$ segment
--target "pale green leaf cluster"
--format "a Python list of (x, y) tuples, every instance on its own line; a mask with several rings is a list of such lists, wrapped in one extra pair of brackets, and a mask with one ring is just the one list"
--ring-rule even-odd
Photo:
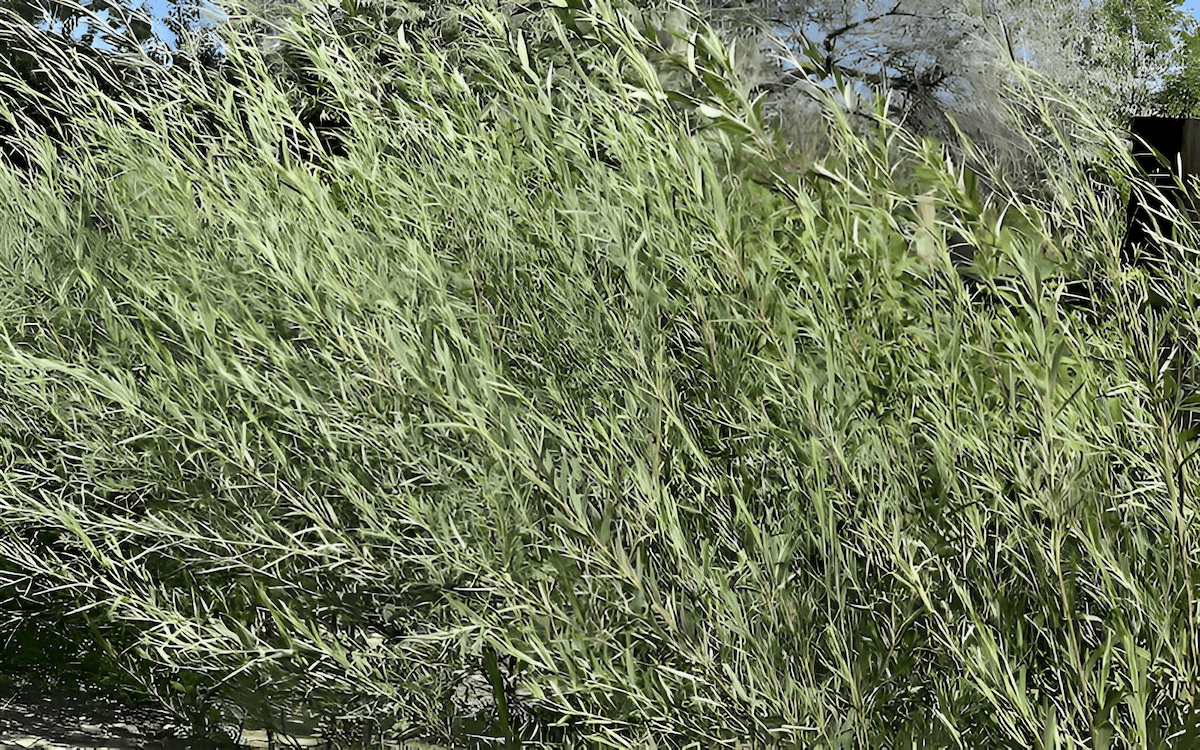
[[(1005, 100), (1030, 123), (1029, 152), (1055, 181), (1024, 199), (965, 137), (965, 162), (887, 120), (887, 101), (810, 89), (831, 148), (814, 163), (771, 126), (728, 48), (692, 8), (637, 8), (601, 0), (561, 0), (523, 18), (475, 5), (462, 14), (463, 35), (442, 46), (397, 21), (361, 15), (365, 47), (351, 47), (307, 17), (280, 36), (348, 121), (348, 156), (299, 160), (296, 143), (316, 144), (255, 46), (229, 37), (242, 87), (201, 74), (171, 79), (143, 125), (97, 101), (71, 150), (28, 135), (39, 164), (31, 175), (0, 167), (0, 598), (16, 625), (49, 625), (106, 649), (108, 669), (204, 728), (242, 719), (280, 731), (301, 723), (453, 747), (1109, 748), (1187, 746), (1198, 674), (1191, 375), (1194, 353), (1197, 230), (1181, 221), (1160, 266), (1129, 273), (1117, 265), (1124, 199), (1140, 181), (1115, 129), (1040, 78), (1020, 76)], [(1121, 190), (1093, 190), (1069, 141), (1082, 138)], [(469, 715), (452, 697), (472, 673), (490, 689), (491, 714)], [(955, 268), (946, 249), (950, 229), (978, 248), (971, 269)], [(1062, 294), (1072, 280), (1088, 284), (1093, 309), (1069, 305)]]

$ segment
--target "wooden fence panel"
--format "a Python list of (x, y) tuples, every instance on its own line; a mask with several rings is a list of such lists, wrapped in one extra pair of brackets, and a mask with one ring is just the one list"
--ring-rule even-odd
[[(1177, 206), (1185, 211), (1195, 223), (1200, 217), (1200, 208), (1195, 197), (1195, 184), (1188, 192), (1180, 191), (1174, 184), (1173, 175), (1178, 174), (1186, 185), (1200, 178), (1200, 119), (1152, 117), (1133, 118), (1130, 132), (1134, 159), (1149, 176), (1151, 182)], [(1126, 232), (1121, 251), (1121, 261), (1126, 264), (1134, 264), (1135, 247), (1139, 246), (1159, 257), (1163, 256), (1150, 240), (1148, 230), (1153, 228), (1165, 236), (1170, 236), (1170, 227), (1164, 224), (1162, 219), (1153, 216), (1149, 209), (1158, 199), (1135, 192), (1131, 195), (1126, 212)], [(1155, 148), (1169, 161), (1169, 165), (1162, 163), (1147, 147)]]

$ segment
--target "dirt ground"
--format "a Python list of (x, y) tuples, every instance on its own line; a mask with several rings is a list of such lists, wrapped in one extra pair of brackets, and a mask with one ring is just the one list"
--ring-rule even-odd
[[(187, 738), (187, 729), (176, 725), (170, 714), (160, 708), (146, 704), (138, 705), (119, 700), (99, 687), (81, 684), (76, 680), (55, 680), (31, 673), (18, 674), (11, 672), (0, 673), (0, 748), (28, 747), (141, 749), (150, 747), (166, 750), (197, 750), (205, 744)], [(232, 738), (225, 738), (227, 747), (237, 747)], [(206, 745), (215, 749), (223, 743), (214, 742)]]
[[(226, 737), (206, 738), (190, 737), (190, 729), (179, 725), (167, 711), (151, 704), (119, 700), (99, 687), (82, 683), (76, 678), (56, 680), (30, 673), (0, 672), (0, 750), (16, 750), (20, 748), (44, 748), (58, 750), (231, 750), (312, 748), (326, 750), (326, 742), (316, 737), (267, 736), (265, 732), (226, 727)], [(397, 750), (441, 750), (435, 746), (407, 742), (403, 747), (392, 745)]]

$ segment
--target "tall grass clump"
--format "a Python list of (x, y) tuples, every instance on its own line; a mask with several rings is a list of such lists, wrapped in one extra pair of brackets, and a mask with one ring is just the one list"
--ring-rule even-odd
[[(316, 15), (292, 20), (281, 37), (296, 80), (245, 40), (229, 36), (231, 72), (155, 73), (163, 93), (122, 102), (78, 92), (70, 149), (22, 125), (34, 170), (0, 169), (0, 459), (0, 590), (9, 629), (52, 624), (101, 650), (109, 679), (157, 699), (206, 732), (241, 720), (283, 732), (305, 721), (349, 743), (416, 739), (449, 747), (1148, 747), (1187, 746), (1196, 698), (1192, 441), (1178, 426), (1193, 361), (1195, 229), (1183, 225), (1148, 272), (1118, 268), (1123, 197), (1147, 188), (1112, 128), (1035, 77), (1020, 77), (1007, 96), (1051, 182), (1038, 195), (1018, 195), (964, 136), (960, 158), (888, 121), (886, 103), (812, 87), (832, 139), (829, 155), (804, 169), (735, 71), (737, 58), (690, 9), (562, 0), (539, 14), (474, 4), (433, 33), (396, 7), (351, 5), (339, 34)], [(948, 260), (949, 228), (975, 243), (973, 292)], [(1095, 191), (1069, 143), (1093, 143), (1095, 161), (1121, 190)], [(340, 156), (304, 120), (315, 101), (339, 121)], [(464, 710), (453, 694), (474, 674), (492, 697), (483, 715)], [(1090, 310), (1064, 303), (1063, 290), (1082, 280), (1092, 293)], [(862, 105), (876, 125), (863, 136), (846, 119)]]

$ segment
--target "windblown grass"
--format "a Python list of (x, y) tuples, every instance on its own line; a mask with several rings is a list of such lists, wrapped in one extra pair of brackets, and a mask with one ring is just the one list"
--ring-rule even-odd
[[(328, 156), (295, 116), (296, 95), (251, 46), (227, 39), (240, 88), (201, 72), (159, 76), (164, 92), (138, 124), (113, 105), (80, 98), (80, 143), (56, 153), (45, 140), (32, 175), (0, 169), (0, 384), (0, 592), (15, 618), (91, 634), (126, 680), (205, 728), (243, 712), (272, 728), (306, 706), (337, 725), (463, 748), (483, 729), (507, 742), (572, 747), (1185, 747), (1197, 676), (1192, 447), (1179, 428), (1194, 351), (1162, 351), (1195, 329), (1195, 229), (1185, 226), (1162, 270), (1127, 272), (1115, 262), (1133, 165), (1113, 128), (1033, 78), (1008, 92), (1035, 156), (1056, 182), (1019, 197), (968, 142), (950, 152), (885, 120), (883, 102), (866, 103), (876, 128), (855, 136), (841, 100), (814, 88), (834, 147), (809, 170), (785, 149), (714, 35), (692, 18), (669, 56), (652, 13), (573, 1), (523, 19), (472, 5), (453, 44), (422, 41), (380, 10), (350, 46), (311, 18), (289, 28), (287, 46), (325, 87), (324, 101), (346, 119), (346, 156)], [(483, 674), (501, 700), (492, 719), (455, 715), (449, 696), (465, 671)], [(971, 296), (946, 255), (947, 223), (976, 243), (983, 296)], [(1089, 142), (1116, 189), (1093, 189), (1070, 145)], [(1070, 278), (1093, 283), (1095, 311), (1072, 309), (1057, 298)], [(1151, 283), (1166, 307), (1145, 305)]]

